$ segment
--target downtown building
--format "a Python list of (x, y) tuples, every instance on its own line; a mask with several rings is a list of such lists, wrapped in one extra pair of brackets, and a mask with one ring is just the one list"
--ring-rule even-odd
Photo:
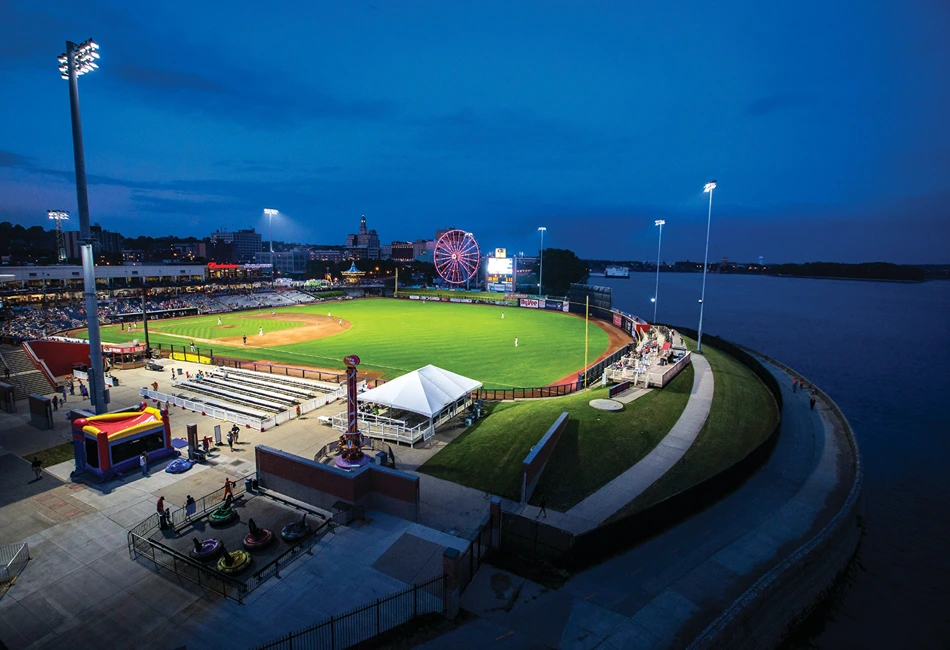
[(262, 248), (262, 238), (260, 233), (256, 233), (252, 227), (251, 229), (234, 231), (216, 231), (212, 233), (211, 238), (212, 244), (220, 243), (229, 245), (233, 247), (233, 251), (234, 261), (238, 263), (251, 263), (255, 262), (255, 255), (261, 252)]
[(347, 235), (346, 250), (347, 259), (380, 259), (381, 249), (379, 238), (376, 230), (368, 230), (365, 215), (362, 215), (360, 223), (359, 232), (354, 234)]

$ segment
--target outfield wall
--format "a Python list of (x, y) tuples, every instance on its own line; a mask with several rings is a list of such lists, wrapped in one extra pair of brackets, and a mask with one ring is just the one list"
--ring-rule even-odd
[(523, 478), (521, 494), (521, 503), (527, 503), (530, 499), (544, 469), (567, 424), (569, 416), (568, 412), (563, 412), (556, 420), (536, 445), (532, 447), (522, 464), (522, 470)]

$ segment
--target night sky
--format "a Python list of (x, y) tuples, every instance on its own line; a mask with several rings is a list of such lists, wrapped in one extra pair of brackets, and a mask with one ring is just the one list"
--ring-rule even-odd
[(383, 241), (432, 238), (437, 228), (452, 226), (473, 231), (484, 249), (502, 246), (532, 254), (538, 250), (537, 226), (546, 225), (545, 246), (571, 248), (584, 258), (656, 259), (656, 218), (665, 218), (663, 259), (702, 259), (706, 222), (705, 181), (716, 178), (710, 257), (743, 260), (950, 263), (950, 2), (943, 0), (766, 3), (758, 2), (406, 2), (226, 3), (48, 2), (0, 0), (0, 220), (47, 226), (46, 208), (70, 210), (77, 226), (67, 84), (56, 70), (66, 40), (95, 39), (101, 47), (100, 69), (79, 79), (92, 219), (127, 236), (175, 234), (204, 237), (216, 228), (266, 228), (262, 208), (276, 207), (275, 239), (341, 245), (364, 213)]

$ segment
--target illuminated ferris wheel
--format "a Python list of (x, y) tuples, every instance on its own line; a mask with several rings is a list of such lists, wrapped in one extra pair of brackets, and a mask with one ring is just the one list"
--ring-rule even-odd
[(434, 264), (439, 275), (448, 283), (458, 285), (463, 284), (475, 277), (479, 265), (480, 257), (479, 247), (472, 233), (456, 229), (444, 233), (437, 241), (434, 252)]

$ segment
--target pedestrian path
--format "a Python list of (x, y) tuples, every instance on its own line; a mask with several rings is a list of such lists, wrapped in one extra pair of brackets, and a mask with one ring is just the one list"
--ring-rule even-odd
[(480, 617), (419, 647), (429, 650), (476, 648), (493, 639), (496, 647), (627, 648), (686, 647), (751, 587), (794, 550), (811, 541), (813, 535), (838, 512), (854, 477), (843, 432), (830, 415), (829, 405), (820, 400), (814, 411), (809, 409), (808, 394), (791, 392), (791, 376), (768, 363), (764, 364), (777, 378), (783, 394), (782, 430), (771, 458), (738, 489), (702, 512), (635, 547), (569, 579), (560, 589), (552, 590), (486, 564), (477, 574), (461, 599), (462, 608)]
[(636, 464), (569, 510), (567, 514), (578, 519), (594, 523), (589, 528), (595, 527), (626, 505), (654, 483), (679, 461), (690, 447), (702, 428), (710, 411), (714, 390), (714, 378), (709, 363), (703, 356), (693, 354), (694, 381), (686, 408), (665, 438), (648, 454)]

